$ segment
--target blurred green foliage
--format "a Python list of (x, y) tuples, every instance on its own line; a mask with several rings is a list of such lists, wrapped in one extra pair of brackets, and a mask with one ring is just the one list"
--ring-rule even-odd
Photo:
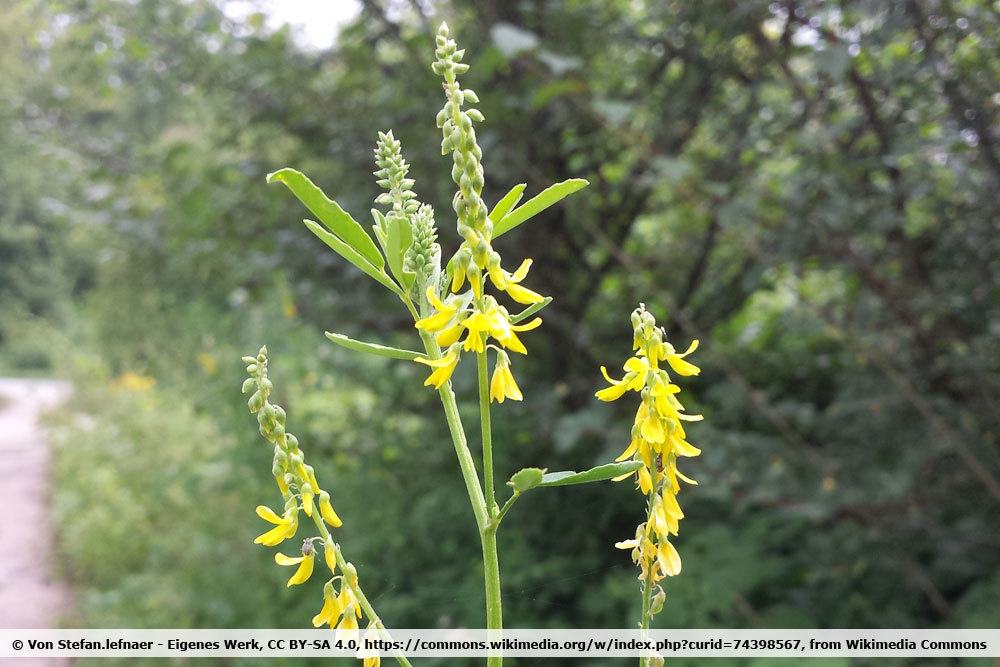
[[(329, 51), (306, 51), (256, 16), (235, 22), (206, 0), (13, 0), (0, 7), (0, 364), (8, 373), (53, 369), (76, 380), (79, 395), (55, 421), (59, 562), (79, 592), (79, 624), (111, 626), (296, 627), (307, 624), (320, 596), (287, 594), (267, 554), (250, 543), (259, 528), (251, 508), (270, 498), (269, 460), (239, 399), (240, 356), (268, 344), (277, 390), (346, 523), (341, 540), (389, 626), (479, 625), (483, 611), (478, 545), (443, 422), (414, 365), (352, 355), (322, 339), (323, 329), (412, 348), (414, 331), (387, 294), (312, 238), (287, 194), (263, 185), (266, 172), (294, 164), (361, 220), (378, 190), (370, 174), (375, 131), (392, 127), (401, 139), (423, 198), (450, 212), (451, 188), (433, 124), (441, 93), (430, 68), (433, 25), (445, 17), (468, 52), (468, 84), (480, 93), (487, 202), (493, 203), (527, 172), (528, 195), (567, 177), (587, 177), (592, 186), (498, 241), (506, 257), (533, 256), (535, 288), (556, 296), (523, 370), (524, 405), (503, 406), (495, 420), (498, 474), (528, 466), (579, 470), (615, 456), (628, 436), (629, 414), (593, 400), (600, 364), (613, 364), (628, 350), (630, 309), (645, 300), (680, 346), (699, 337), (701, 374), (688, 390), (707, 419), (690, 430), (704, 454), (685, 470), (702, 483), (685, 494), (684, 574), (668, 583), (665, 627), (996, 627), (1000, 620), (1000, 411), (996, 410), (1000, 378), (1000, 98), (1000, 18), (987, 0), (905, 0), (901, 2), (441, 2), (426, 16), (422, 4), (369, 1)], [(623, 484), (536, 490), (517, 504), (500, 539), (506, 614), (515, 627), (613, 627), (634, 622), (638, 604), (633, 567), (611, 544), (629, 536), (642, 511), (640, 496)], [(460, 397), (473, 397), (473, 378), (463, 368), (455, 378)], [(156, 379), (152, 388), (128, 390), (123, 373)], [(459, 242), (439, 213), (446, 256)]]

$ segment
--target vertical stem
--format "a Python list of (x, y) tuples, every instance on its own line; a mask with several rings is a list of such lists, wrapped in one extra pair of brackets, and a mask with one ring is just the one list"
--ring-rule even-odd
[(477, 354), (480, 414), (482, 434), (483, 461), (485, 484), (485, 498), (489, 517), (493, 518), (498, 510), (495, 499), (491, 425), (489, 386), (487, 360), (487, 353), (484, 351)]
[[(646, 578), (643, 583), (642, 594), (642, 613), (640, 625), (642, 639), (646, 639), (646, 634), (649, 629), (650, 621), (650, 616), (651, 594), (652, 590), (651, 573), (648, 573)], [(639, 667), (646, 667), (648, 664), (646, 656), (639, 657)]]
[[(502, 603), (496, 533), (497, 527), (492, 520), (499, 512), (495, 499), (489, 388), (486, 350), (477, 354), (480, 413), (482, 436), (483, 460), (485, 488), (485, 499), (490, 523), (481, 533), (484, 561), (484, 569), (486, 600), (487, 628), (491, 630), (502, 630)], [(499, 667), (502, 663), (502, 657), (489, 657), (487, 663), (489, 667)]]

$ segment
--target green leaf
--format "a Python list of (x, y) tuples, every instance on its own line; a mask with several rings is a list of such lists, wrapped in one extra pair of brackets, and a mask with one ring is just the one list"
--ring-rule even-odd
[(545, 470), (537, 468), (526, 468), (519, 471), (512, 476), (508, 484), (513, 487), (516, 493), (522, 493), (540, 485), (544, 477)]
[(584, 179), (570, 179), (551, 186), (519, 207), (509, 212), (498, 221), (494, 219), (493, 239), (498, 237), (517, 226), (571, 194), (589, 185), (588, 181)]
[(351, 350), (363, 352), (379, 356), (397, 359), (407, 360), (411, 361), (418, 357), (423, 356), (422, 353), (414, 351), (355, 340), (341, 334), (326, 332), (325, 334), (328, 339), (336, 344)]
[(388, 226), (388, 234), (386, 240), (386, 256), (391, 272), (405, 289), (409, 288), (415, 277), (413, 273), (405, 272), (403, 268), (405, 254), (412, 242), (412, 231), (409, 219), (400, 215), (391, 215), (385, 219)]
[(379, 282), (396, 294), (402, 293), (399, 288), (381, 269), (374, 266), (344, 241), (328, 231), (314, 221), (306, 219), (302, 220), (310, 230), (314, 234), (331, 248), (362, 271)]
[(495, 205), (492, 211), (490, 211), (489, 216), (492, 221), (497, 222), (503, 218), (522, 198), (526, 185), (522, 183), (515, 186)]
[(312, 181), (299, 171), (289, 168), (285, 168), (267, 175), (267, 183), (275, 181), (284, 183), (301, 202), (332, 232), (375, 267), (381, 269), (384, 265), (384, 260), (371, 238), (355, 220), (334, 201), (330, 199)]
[(516, 324), (532, 316), (544, 308), (551, 303), (553, 299), (551, 296), (547, 296), (541, 301), (531, 305), (519, 313), (511, 317), (509, 322), (512, 324)]
[(538, 486), (543, 487), (551, 487), (580, 484), (607, 480), (634, 472), (642, 466), (642, 461), (626, 461), (605, 464), (595, 467), (583, 472), (563, 471), (545, 474)]

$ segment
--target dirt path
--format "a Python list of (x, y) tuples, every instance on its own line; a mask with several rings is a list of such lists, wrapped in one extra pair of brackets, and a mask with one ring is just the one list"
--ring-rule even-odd
[[(69, 384), (60, 381), (23, 379), (0, 379), (0, 549), (0, 628), (54, 628), (69, 607), (70, 595), (66, 587), (50, 576), (48, 565), (53, 536), (49, 513), (49, 471), (50, 453), (38, 418), (43, 411), (65, 399), (70, 393)], [(20, 660), (19, 665), (56, 665), (65, 662)]]

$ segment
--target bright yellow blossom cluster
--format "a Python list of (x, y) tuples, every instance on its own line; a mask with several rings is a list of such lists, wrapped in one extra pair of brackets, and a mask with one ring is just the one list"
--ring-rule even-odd
[[(618, 548), (631, 550), (633, 560), (640, 568), (640, 579), (654, 585), (664, 577), (678, 575), (681, 570), (681, 558), (669, 538), (678, 533), (679, 522), (684, 516), (677, 499), (681, 481), (692, 485), (697, 483), (677, 470), (677, 458), (698, 456), (701, 451), (687, 441), (682, 421), (700, 421), (703, 416), (685, 414), (683, 406), (678, 399), (680, 388), (672, 382), (666, 369), (659, 367), (663, 360), (679, 376), (698, 375), (700, 368), (683, 359), (697, 348), (698, 340), (693, 341), (686, 353), (679, 354), (670, 343), (664, 340), (665, 331), (657, 326), (653, 317), (641, 303), (631, 316), (634, 333), (633, 349), (635, 353), (623, 366), (626, 375), (620, 380), (611, 378), (604, 367), (600, 369), (610, 385), (595, 394), (602, 401), (614, 401), (629, 391), (640, 392), (641, 402), (636, 413), (629, 444), (616, 461), (635, 460), (643, 463), (635, 473), (638, 487), (647, 498), (647, 518), (637, 528), (634, 538), (615, 544)], [(662, 607), (662, 589), (658, 589), (656, 597)]]
[[(258, 516), (274, 526), (256, 538), (253, 542), (267, 546), (276, 546), (295, 536), (298, 530), (300, 511), (313, 520), (319, 535), (308, 537), (303, 541), (300, 554), (292, 557), (278, 551), (273, 558), (278, 565), (297, 568), (287, 582), (288, 587), (305, 583), (313, 574), (318, 547), (323, 549), (323, 560), (332, 576), (324, 585), (322, 609), (313, 619), (314, 626), (328, 625), (339, 630), (357, 630), (363, 613), (369, 617), (371, 627), (381, 627), (369, 605), (367, 610), (354, 565), (345, 561), (327, 526), (338, 528), (343, 523), (332, 507), (329, 494), (318, 483), (313, 467), (307, 464), (296, 437), (285, 429), (285, 412), (282, 407), (268, 401), (273, 386), (267, 375), (267, 349), (263, 346), (258, 355), (243, 357), (249, 377), (243, 384), (243, 393), (255, 389), (248, 402), (250, 411), (256, 414), (261, 435), (274, 446), (273, 474), (284, 501), (284, 511), (280, 514), (264, 504), (256, 508)], [(377, 656), (363, 658), (366, 667), (380, 664)]]
[(474, 91), (461, 88), (456, 76), (469, 68), (461, 62), (464, 53), (449, 36), (447, 25), (442, 24), (436, 39), (436, 62), (432, 65), (435, 72), (443, 77), (447, 100), (436, 121), (443, 132), (442, 154), (451, 153), (453, 160), (452, 178), (458, 187), (453, 204), (463, 242), (446, 267), (450, 280), (447, 288), (434, 284), (427, 286), (426, 299), (432, 312), (416, 322), (417, 329), (434, 335), (438, 345), (447, 349), (440, 359), (420, 358), (416, 360), (434, 368), (425, 384), (440, 388), (451, 376), (463, 352), (484, 353), (489, 346), (497, 350), (497, 361), (491, 385), (491, 399), (501, 402), (506, 398), (520, 401), (522, 397), (510, 370), (509, 359), (501, 348), (487, 344), (491, 338), (504, 348), (524, 355), (528, 351), (516, 333), (534, 329), (543, 322), (537, 317), (522, 325), (492, 296), (485, 293), (487, 280), (514, 301), (530, 308), (545, 301), (545, 297), (521, 284), (528, 274), (532, 260), (527, 259), (512, 273), (502, 268), (500, 255), (491, 246), (493, 225), (481, 195), (484, 183), (481, 148), (477, 144), (473, 123), (483, 121), (483, 115), (475, 108), (464, 109), (465, 102), (477, 103), (478, 98)]

